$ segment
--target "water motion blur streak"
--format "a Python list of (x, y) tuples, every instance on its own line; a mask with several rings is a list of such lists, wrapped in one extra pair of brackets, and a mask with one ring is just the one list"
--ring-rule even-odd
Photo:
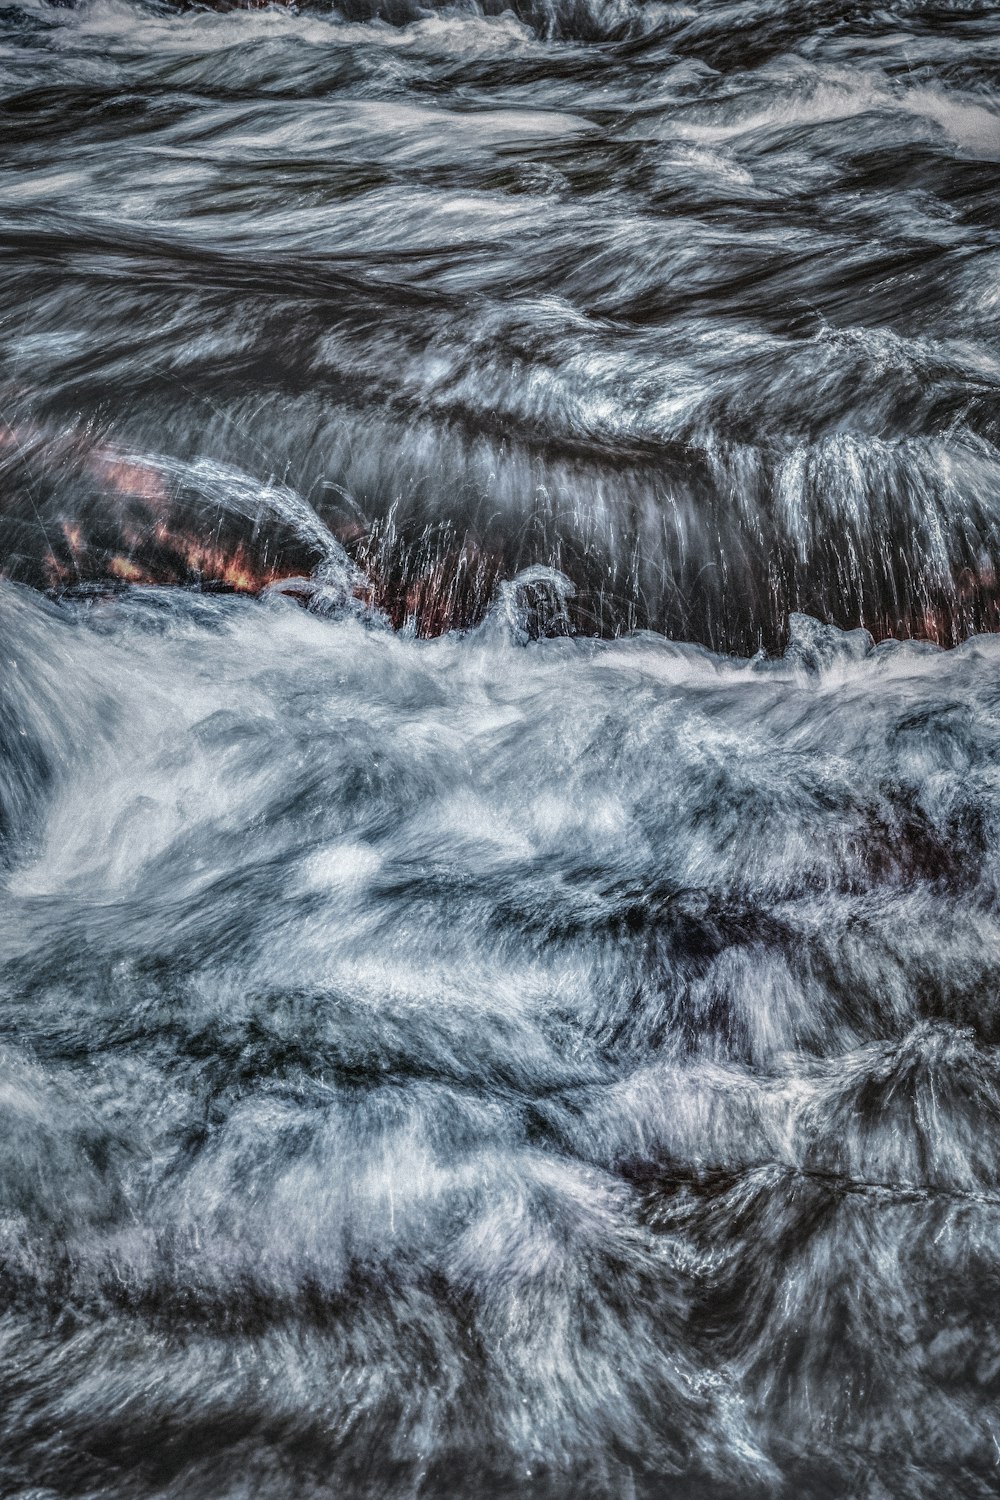
[(571, 0), (214, 10), (135, 0), (22, 1), (0, 11), (0, 1494), (13, 1500), (821, 1500), (1000, 1496), (1000, 634), (1000, 515), (1000, 7), (990, 3)]

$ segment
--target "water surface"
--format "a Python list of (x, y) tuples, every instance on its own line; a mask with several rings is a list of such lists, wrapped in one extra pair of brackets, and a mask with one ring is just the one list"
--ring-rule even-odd
[(98, 0), (66, 8), (31, 1), (0, 9), (0, 1484), (11, 1500), (821, 1500), (1000, 1496), (1000, 650), (997, 571), (1000, 566), (1000, 11), (992, 4), (549, 3), (229, 10)]

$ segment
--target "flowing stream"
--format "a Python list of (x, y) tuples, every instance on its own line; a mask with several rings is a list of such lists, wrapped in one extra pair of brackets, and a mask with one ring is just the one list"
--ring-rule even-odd
[(983, 1500), (1000, 1494), (1000, 21), (993, 0), (534, 0), (215, 9), (138, 0), (0, 5), (0, 1497), (27, 1500)]

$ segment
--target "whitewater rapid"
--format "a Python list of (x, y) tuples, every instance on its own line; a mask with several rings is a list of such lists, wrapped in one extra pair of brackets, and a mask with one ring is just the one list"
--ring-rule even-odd
[(0, 8), (0, 1496), (6, 1500), (978, 1500), (1000, 1496), (1000, 301), (1000, 11), (991, 1), (521, 0), (431, 7), (405, 0), (227, 10), (146, 0), (18, 1)]
[(731, 661), (645, 633), (624, 641), (526, 640), (516, 595), (475, 633), (420, 643), (352, 611), (138, 589), (117, 600), (59, 606), (7, 583), (2, 600), (5, 899), (2, 918), (3, 1173), (0, 1469), (8, 1495), (855, 1495), (995, 1492), (1000, 1085), (997, 1006), (1000, 639), (982, 637), (949, 654), (920, 643), (880, 645), (800, 618), (783, 660)]
[(997, 173), (1000, 42), (993, 4), (704, 2), (689, 7), (627, 0), (558, 0), (434, 10), (407, 1), (218, 12), (131, 0), (93, 0), (68, 8), (27, 0), (6, 10), (0, 40), (3, 171), (0, 175), (0, 468), (6, 496), (0, 535), (7, 575), (46, 588), (113, 577), (144, 582), (253, 581), (309, 568), (296, 537), (224, 524), (224, 550), (245, 549), (235, 574), (207, 545), (220, 525), (214, 501), (159, 473), (163, 465), (212, 463), (301, 494), (369, 576), (379, 607), (425, 636), (482, 620), (499, 582), (532, 565), (556, 566), (575, 583), (574, 626), (606, 637), (642, 627), (740, 654), (783, 648), (789, 613), (950, 645), (999, 623)]

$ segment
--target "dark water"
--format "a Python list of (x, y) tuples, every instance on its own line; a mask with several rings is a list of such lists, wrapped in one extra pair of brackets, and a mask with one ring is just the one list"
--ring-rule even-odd
[(376, 22), (364, 2), (330, 13), (174, 11), (129, 3), (4, 8), (2, 235), (4, 554), (9, 575), (45, 585), (117, 575), (159, 581), (226, 576), (212, 541), (245, 546), (252, 575), (306, 571), (314, 556), (293, 531), (230, 521), (221, 466), (256, 486), (276, 479), (308, 501), (367, 572), (378, 603), (425, 634), (481, 619), (500, 580), (539, 562), (559, 567), (578, 587), (572, 622), (590, 635), (647, 627), (728, 652), (781, 647), (789, 612), (950, 644), (998, 623), (998, 326), (1000, 322), (1000, 10), (996, 5), (634, 4), (629, 0), (550, 0), (490, 18), (389, 2)]
[(1000, 1496), (1000, 635), (1000, 315), (1000, 5), (556, 0), (433, 10), (409, 4), (224, 11), (102, 0), (63, 9), (34, 0), (0, 10), (0, 1497), (17, 1500), (943, 1500)]

